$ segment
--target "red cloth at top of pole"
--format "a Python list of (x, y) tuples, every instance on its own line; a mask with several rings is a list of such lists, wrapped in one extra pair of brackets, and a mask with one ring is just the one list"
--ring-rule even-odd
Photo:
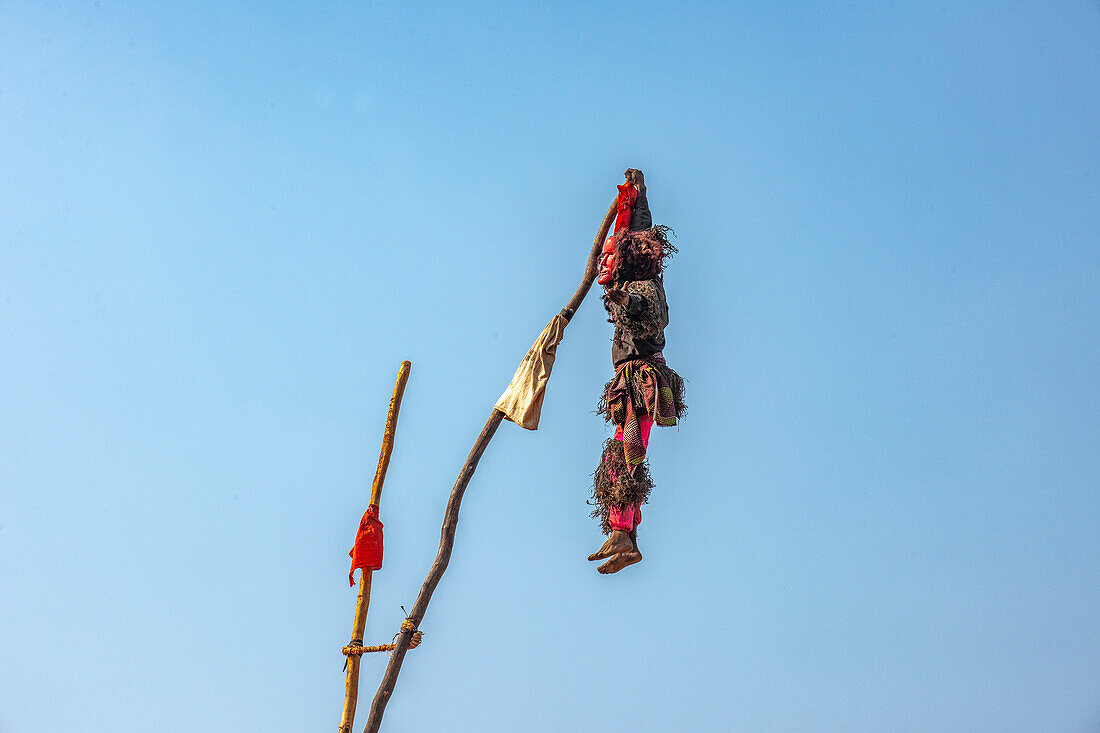
[(352, 559), (351, 569), (349, 573), (349, 583), (354, 587), (354, 572), (357, 568), (363, 570), (367, 569), (378, 570), (382, 568), (383, 550), (383, 525), (378, 517), (379, 509), (377, 505), (371, 504), (361, 520), (353, 548), (349, 553)]
[(614, 230), (616, 232), (629, 228), (637, 199), (638, 191), (633, 184), (628, 183), (617, 186), (619, 193), (618, 200), (617, 215)]

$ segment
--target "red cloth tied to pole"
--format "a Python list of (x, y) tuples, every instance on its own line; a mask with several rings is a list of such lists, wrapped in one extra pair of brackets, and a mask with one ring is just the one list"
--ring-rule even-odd
[(630, 226), (638, 194), (638, 190), (630, 182), (622, 185), (617, 186), (619, 193), (618, 199), (617, 214), (614, 230), (616, 233)]
[(357, 568), (363, 570), (367, 569), (378, 570), (382, 568), (383, 552), (383, 525), (378, 517), (379, 509), (377, 505), (371, 504), (361, 520), (353, 548), (349, 553), (352, 559), (351, 569), (349, 573), (349, 583), (354, 587), (354, 572)]

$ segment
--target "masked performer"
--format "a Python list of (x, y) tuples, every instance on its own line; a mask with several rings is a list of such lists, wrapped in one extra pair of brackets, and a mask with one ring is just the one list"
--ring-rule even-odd
[(604, 245), (598, 282), (605, 287), (604, 303), (614, 329), (611, 353), (616, 375), (607, 385), (598, 410), (615, 428), (614, 436), (606, 441), (600, 465), (594, 475), (593, 497), (596, 508), (592, 515), (600, 519), (608, 541), (588, 560), (608, 560), (598, 568), (600, 573), (614, 573), (643, 559), (637, 545), (637, 527), (641, 519), (641, 507), (653, 487), (645, 457), (652, 425), (674, 426), (685, 411), (682, 378), (666, 364), (663, 354), (668, 313), (663, 284), (663, 264), (676, 250), (667, 240), (668, 227), (653, 226), (642, 171), (627, 169), (625, 185), (619, 186), (618, 211), (614, 233)]

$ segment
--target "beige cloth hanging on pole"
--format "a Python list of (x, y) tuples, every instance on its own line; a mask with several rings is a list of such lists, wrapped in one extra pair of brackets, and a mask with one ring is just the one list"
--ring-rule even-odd
[(557, 345), (562, 339), (568, 320), (559, 314), (550, 321), (524, 357), (505, 391), (498, 400), (495, 406), (507, 419), (528, 430), (537, 430), (547, 383), (549, 379), (555, 358)]

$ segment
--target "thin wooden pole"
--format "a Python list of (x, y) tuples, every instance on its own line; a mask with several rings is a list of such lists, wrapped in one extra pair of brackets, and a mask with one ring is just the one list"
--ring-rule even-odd
[[(401, 402), (411, 369), (411, 362), (402, 361), (389, 406), (381, 451), (372, 487), (370, 504), (379, 505), (382, 488), (393, 448), (397, 420)], [(347, 657), (347, 669), (345, 685), (345, 698), (339, 733), (351, 733), (357, 704), (359, 683), (360, 655), (354, 654)], [(360, 579), (352, 635), (352, 639), (362, 643), (369, 603), (373, 569), (362, 569)]]
[(373, 483), (370, 504), (379, 505), (383, 485), (392, 453), (399, 410), (403, 395), (411, 370), (411, 362), (406, 360), (401, 363), (398, 376), (388, 410), (387, 419), (380, 455)]
[[(503, 413), (494, 409), (474, 444), (461, 470), (448, 500), (441, 532), (441, 539), (436, 558), (408, 616), (413, 628), (400, 631), (385, 673), (374, 698), (364, 733), (378, 733), (386, 706), (393, 692), (414, 629), (419, 628), (431, 597), (448, 565), (453, 546), (461, 500), (480, 459), (504, 417)], [(563, 311), (567, 319), (573, 316), (590, 289), (597, 273), (597, 265), (602, 247), (617, 211), (617, 196), (602, 221), (589, 256), (581, 284)]]
[[(345, 698), (339, 733), (351, 733), (357, 705), (359, 682), (359, 674), (361, 657), (357, 655), (348, 655), (347, 660), (347, 666), (345, 686)], [(369, 569), (362, 569), (361, 573), (352, 634), (352, 639), (362, 643), (370, 597), (373, 570)]]
[[(463, 495), (481, 457), (500, 424), (504, 414), (494, 409), (482, 430), (469, 454), (449, 497), (441, 532), (441, 539), (436, 558), (408, 616), (414, 628), (418, 628), (423, 618), (431, 597), (448, 565), (453, 546), (459, 511)], [(364, 732), (377, 733), (385, 707), (392, 693), (412, 635), (412, 629), (401, 629), (384, 676), (373, 700), (368, 720)]]
[(590, 289), (596, 277), (601, 251), (605, 240), (617, 213), (618, 195), (612, 202), (600, 225), (587, 261), (585, 272), (580, 285), (571, 299), (562, 312), (567, 319), (571, 319)]

